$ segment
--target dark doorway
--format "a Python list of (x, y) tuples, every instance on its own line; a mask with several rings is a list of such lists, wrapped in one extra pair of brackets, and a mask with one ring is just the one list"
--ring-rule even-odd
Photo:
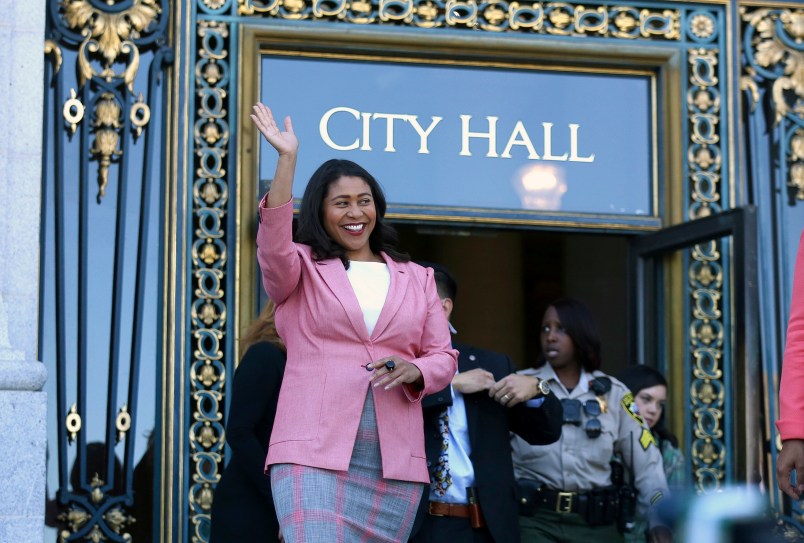
[(438, 262), (450, 267), (460, 285), (452, 320), (463, 342), (509, 354), (519, 367), (532, 366), (540, 351), (538, 330), (543, 312), (550, 301), (563, 296), (577, 297), (587, 303), (595, 314), (601, 329), (604, 361), (603, 370), (612, 374), (632, 362), (625, 359), (630, 336), (627, 327), (627, 256), (628, 236), (616, 235), (431, 226), (396, 224), (400, 237), (400, 244), (414, 259)]

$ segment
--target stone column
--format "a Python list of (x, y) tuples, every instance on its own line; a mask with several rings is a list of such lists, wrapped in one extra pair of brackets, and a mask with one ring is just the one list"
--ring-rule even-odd
[(40, 215), (44, 57), (45, 0), (16, 1), (0, 0), (4, 15), (0, 19), (0, 191), (3, 200), (0, 206), (0, 460), (0, 541), (18, 543), (43, 542), (44, 530), (46, 430), (46, 394), (42, 390), (46, 376), (45, 366), (37, 357), (39, 290)]

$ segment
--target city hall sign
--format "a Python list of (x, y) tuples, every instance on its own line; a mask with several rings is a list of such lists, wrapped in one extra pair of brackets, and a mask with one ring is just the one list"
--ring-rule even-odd
[[(291, 116), (300, 144), (296, 192), (299, 197), (305, 182), (321, 162), (334, 157), (355, 161), (372, 173), (385, 189), (390, 209), (407, 214), (447, 208), (462, 214), (503, 213), (539, 214), (543, 212), (652, 218), (658, 216), (657, 187), (658, 180), (656, 82), (654, 73), (631, 71), (524, 69), (455, 63), (397, 62), (383, 58), (330, 58), (309, 53), (262, 50), (260, 64), (258, 99), (270, 105), (277, 117)], [(275, 167), (275, 153), (264, 144), (260, 147), (259, 178), (268, 183)]]
[[(428, 138), (444, 117), (430, 115), (425, 128), (420, 122), (418, 115), (393, 113), (363, 112), (342, 105), (326, 111), (319, 122), (319, 135), (327, 146), (337, 151), (372, 151), (372, 131), (379, 132), (385, 143), (382, 151), (392, 153), (397, 152), (395, 144), (395, 134), (397, 130), (413, 130), (418, 138), (418, 148), (416, 152), (420, 154), (430, 154)], [(460, 114), (460, 133), (456, 139), (460, 142), (459, 156), (473, 156), (471, 143), (476, 140), (484, 140), (486, 144), (485, 156), (491, 158), (512, 158), (512, 149), (517, 148), (526, 151), (526, 159), (532, 160), (583, 162), (594, 162), (595, 155), (581, 156), (578, 151), (578, 145), (580, 125), (575, 123), (568, 124), (562, 141), (570, 150), (561, 154), (554, 154), (554, 140), (553, 123), (543, 121), (538, 129), (541, 143), (541, 152), (537, 151), (534, 142), (523, 121), (517, 120), (510, 135), (498, 134), (497, 125), (499, 118), (494, 116), (487, 116), (484, 121), (476, 121), (472, 125), (472, 115)], [(355, 131), (356, 135), (353, 141), (344, 144), (335, 142), (330, 134), (329, 125), (330, 119), (337, 114), (346, 114), (356, 120)], [(505, 143), (502, 153), (498, 153), (498, 137)]]

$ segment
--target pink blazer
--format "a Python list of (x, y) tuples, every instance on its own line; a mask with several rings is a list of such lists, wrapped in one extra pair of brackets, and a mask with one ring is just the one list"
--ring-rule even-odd
[(425, 456), (421, 398), (448, 385), (457, 369), (457, 351), (452, 349), (447, 321), (438, 296), (431, 270), (412, 263), (397, 263), (383, 253), (391, 278), (385, 303), (371, 337), (367, 331), (360, 307), (341, 261), (337, 258), (314, 262), (309, 245), (292, 243), (292, 202), (276, 208), (259, 207), (260, 223), (257, 236), (258, 258), (266, 291), (276, 303), (276, 328), (286, 344), (288, 356), (266, 463), (266, 471), (271, 464), (291, 463), (333, 470), (347, 471), (371, 375), (362, 365), (386, 356), (397, 355), (416, 364), (424, 378), (424, 391), (416, 391), (405, 386), (386, 391), (381, 386), (373, 390), (384, 478), (428, 483), (429, 479)]
[(788, 324), (779, 395), (780, 409), (780, 416), (776, 423), (782, 440), (795, 439), (804, 439), (804, 231), (801, 237), (795, 266), (790, 315)]

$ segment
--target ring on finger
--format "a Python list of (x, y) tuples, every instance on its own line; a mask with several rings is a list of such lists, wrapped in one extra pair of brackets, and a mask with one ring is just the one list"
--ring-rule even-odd
[(385, 363), (385, 368), (386, 368), (388, 372), (392, 372), (395, 368), (395, 362), (392, 360), (387, 360)]
[(506, 401), (508, 401), (510, 398), (509, 394), (506, 394), (502, 396), (502, 399)]

